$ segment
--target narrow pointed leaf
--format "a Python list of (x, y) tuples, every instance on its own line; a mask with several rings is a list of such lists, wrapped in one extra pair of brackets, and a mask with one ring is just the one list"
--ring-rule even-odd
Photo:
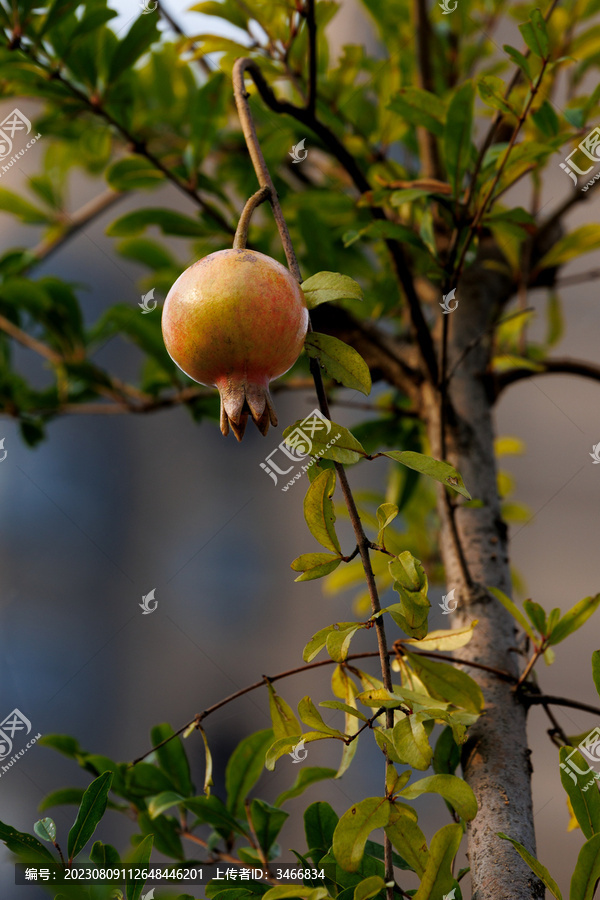
[(423, 454), (412, 451), (386, 451), (382, 455), (392, 459), (451, 488), (468, 499), (472, 499), (460, 475), (454, 467), (445, 461), (437, 460)]
[[(556, 900), (562, 900), (562, 895), (556, 883), (544, 866), (528, 852), (522, 844), (499, 831), (499, 837), (511, 842), (519, 854), (538, 878), (540, 879)], [(574, 900), (573, 893), (570, 900)]]
[(347, 388), (357, 390), (366, 395), (370, 393), (372, 384), (369, 367), (364, 360), (356, 350), (337, 338), (316, 332), (309, 332), (305, 340), (305, 349), (309, 358), (316, 358), (330, 376)]
[[(576, 776), (576, 781), (570, 776), (569, 771), (561, 768), (560, 775), (562, 784), (570, 800), (573, 812), (585, 837), (589, 839), (595, 834), (600, 833), (600, 796), (594, 776), (595, 772), (585, 776)], [(579, 770), (584, 771), (589, 768), (589, 760), (585, 762), (581, 753), (569, 747), (561, 747), (559, 751), (560, 762), (568, 766), (567, 757), (573, 759)]]
[(311, 532), (318, 542), (327, 549), (341, 555), (341, 549), (335, 529), (335, 523), (336, 519), (332, 499), (335, 489), (336, 477), (335, 470), (327, 469), (317, 476), (309, 487), (304, 500), (304, 517)]
[(431, 695), (439, 699), (453, 704), (475, 713), (480, 713), (484, 705), (483, 695), (479, 686), (469, 675), (451, 665), (431, 660), (423, 656), (418, 656), (407, 651), (407, 656), (411, 665)]
[(545, 21), (540, 11), (536, 9), (531, 14), (529, 21), (519, 26), (520, 31), (526, 44), (535, 55), (543, 59), (547, 59), (549, 51), (549, 41), (547, 29)]
[(419, 649), (430, 651), (434, 650), (441, 651), (455, 650), (468, 644), (473, 635), (473, 630), (477, 624), (477, 620), (473, 620), (468, 626), (453, 630), (437, 630), (429, 632), (422, 640), (406, 639), (401, 641), (402, 645)]
[(473, 113), (474, 90), (471, 81), (466, 81), (454, 94), (448, 109), (444, 131), (444, 154), (449, 180), (454, 189), (454, 193), (457, 197), (462, 189), (463, 178), (470, 160), (471, 150), (471, 136)]
[(597, 691), (600, 697), (600, 651), (597, 650), (592, 653), (592, 670), (594, 683)]
[(521, 626), (525, 632), (535, 644), (537, 640), (536, 635), (530, 623), (524, 614), (504, 592), (497, 588), (488, 586), (487, 590), (497, 599)]
[(79, 854), (93, 834), (106, 809), (109, 791), (112, 783), (113, 772), (104, 772), (89, 785), (85, 792), (75, 821), (69, 833), (68, 840), (68, 853), (69, 859), (73, 859)]
[(269, 706), (272, 723), (274, 738), (279, 739), (289, 736), (296, 736), (301, 733), (302, 729), (300, 723), (291, 708), (283, 698), (278, 695), (270, 683), (267, 684), (269, 695)]
[(298, 703), (298, 713), (302, 722), (316, 730), (326, 733), (330, 735), (342, 736), (342, 732), (337, 729), (331, 727), (326, 724), (310, 698), (306, 696)]
[(227, 795), (227, 806), (234, 816), (241, 816), (243, 812), (245, 799), (260, 777), (264, 767), (266, 751), (273, 742), (274, 734), (272, 729), (265, 729), (250, 735), (240, 742), (230, 757), (226, 767), (225, 780)]
[(594, 596), (587, 597), (580, 601), (562, 617), (553, 629), (549, 641), (549, 645), (554, 645), (560, 642), (582, 626), (587, 620), (596, 610), (600, 604), (600, 592)]
[(570, 886), (569, 900), (593, 900), (596, 890), (597, 883), (600, 878), (600, 834), (596, 834), (584, 844), (580, 851)]
[(324, 553), (311, 553), (304, 554), (297, 558), (291, 563), (291, 567), (294, 571), (303, 573), (294, 582), (298, 582), (312, 580), (322, 577), (330, 573), (336, 569), (342, 561), (340, 556)]
[(336, 770), (332, 768), (316, 767), (306, 767), (301, 770), (294, 784), (291, 788), (281, 793), (277, 798), (274, 805), (278, 807), (282, 806), (287, 800), (294, 798), (300, 795), (311, 785), (320, 781), (334, 778), (336, 774)]

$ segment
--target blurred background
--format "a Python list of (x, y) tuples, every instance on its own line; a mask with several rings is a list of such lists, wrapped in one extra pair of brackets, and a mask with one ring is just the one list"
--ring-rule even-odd
[[(0, 421), (7, 456), (0, 464), (1, 566), (0, 619), (0, 719), (17, 707), (31, 720), (33, 733), (72, 733), (85, 749), (124, 761), (150, 749), (150, 727), (164, 721), (176, 728), (219, 699), (249, 683), (301, 663), (301, 649), (314, 632), (332, 622), (352, 618), (352, 594), (324, 597), (320, 581), (296, 584), (289, 565), (296, 556), (316, 548), (302, 517), (303, 481), (282, 493), (259, 466), (280, 441), (281, 428), (263, 437), (250, 428), (242, 445), (221, 436), (215, 423), (195, 424), (183, 409), (145, 415), (67, 416), (49, 426), (49, 439), (35, 450), (25, 448), (12, 422)], [(501, 462), (516, 482), (515, 500), (530, 506), (530, 521), (511, 528), (510, 554), (530, 596), (547, 608), (566, 608), (600, 588), (598, 521), (600, 472), (588, 455), (600, 438), (600, 385), (574, 378), (546, 376), (515, 384), (504, 393), (497, 410), (497, 433), (522, 438), (528, 451)], [(141, 267), (116, 256), (104, 229), (114, 216), (110, 210), (40, 266), (38, 275), (51, 274), (82, 284), (86, 321), (91, 324), (113, 302), (139, 303)], [(565, 893), (583, 838), (579, 830), (568, 833), (569, 813), (559, 778), (557, 751), (546, 735), (548, 720), (535, 708), (529, 717), (538, 854)], [(89, 784), (89, 777), (73, 762), (44, 747), (33, 747), (0, 778), (0, 819), (22, 830), (31, 830), (41, 798), (54, 788)], [(285, 862), (304, 845), (300, 812), (309, 800), (326, 799), (341, 815), (356, 799), (381, 792), (381, 757), (371, 741), (363, 741), (350, 771), (338, 782), (322, 782), (286, 806), (291, 815), (280, 838)], [(590, 654), (600, 647), (599, 619), (595, 619), (558, 649), (556, 665), (538, 670), (544, 691), (598, 705), (591, 677)], [(216, 766), (216, 793), (221, 793), (225, 760), (242, 736), (269, 725), (267, 694), (262, 689), (233, 702), (207, 720), (206, 727)], [(563, 289), (567, 329), (559, 355), (597, 361), (600, 329), (597, 286), (593, 283)], [(339, 45), (374, 41), (356, 4), (345, 0), (330, 37)], [(280, 692), (292, 706), (307, 693), (317, 700), (327, 695), (330, 672), (324, 668), (279, 683)], [(118, 338), (108, 342), (96, 356), (97, 363), (123, 376), (136, 379), (138, 353)], [(286, 755), (259, 783), (260, 796), (270, 801), (293, 782), (299, 769)], [(305, 416), (316, 404), (309, 391), (275, 396), (281, 426)], [(15, 887), (10, 854), (0, 848), (0, 896), (5, 900), (48, 896), (35, 887)], [(134, 195), (120, 201), (120, 214), (147, 202), (189, 212), (186, 201), (170, 187), (151, 195)], [(427, 837), (450, 819), (440, 798), (419, 799), (420, 823)], [(95, 836), (124, 849), (131, 829), (123, 818), (109, 811)], [(37, 170), (39, 144), (17, 161), (10, 174), (10, 189), (17, 192)], [(0, 217), (2, 248), (33, 245), (35, 228), (16, 229), (11, 218)], [(353, 488), (383, 487), (384, 466), (362, 464), (349, 472)], [(594, 716), (561, 708), (556, 714), (568, 735), (600, 725)], [(338, 766), (339, 747), (322, 741), (308, 746), (308, 764)], [(545, 186), (544, 200), (552, 210), (572, 187), (556, 161), (555, 178)], [(186, 742), (199, 792), (203, 776), (203, 748), (196, 732)], [(191, 34), (206, 24), (177, 0), (168, 8)], [(64, 844), (75, 814), (72, 806), (51, 811)], [(82, 178), (73, 188), (74, 210), (96, 194), (98, 186)], [(126, 28), (139, 11), (135, 2), (118, 2), (115, 29)], [(432, 587), (431, 628), (449, 627), (438, 606), (444, 586)], [(30, 378), (44, 377), (38, 359), (22, 350), (21, 363)], [(347, 427), (365, 419), (364, 413), (341, 407), (333, 416)], [(590, 220), (592, 199), (570, 217), (574, 226)], [(598, 265), (600, 253), (570, 265), (569, 274)], [(352, 651), (375, 649), (370, 631), (356, 638)], [(138, 604), (153, 589), (158, 608), (144, 616)], [(354, 546), (345, 522), (339, 527), (343, 546)], [(35, 107), (25, 101), (19, 107), (34, 119)], [(400, 880), (404, 889), (416, 886), (407, 876)], [(14, 107), (9, 100), (0, 109), (5, 116)]]

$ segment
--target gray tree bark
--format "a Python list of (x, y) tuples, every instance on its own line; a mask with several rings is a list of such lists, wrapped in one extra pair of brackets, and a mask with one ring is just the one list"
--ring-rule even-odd
[[(477, 261), (464, 275), (457, 290), (458, 308), (448, 316), (448, 373), (458, 364), (448, 386), (449, 410), (445, 427), (445, 449), (442, 445), (439, 392), (425, 383), (422, 392), (423, 411), (434, 458), (445, 458), (457, 468), (473, 498), (484, 502), (481, 508), (456, 507), (454, 532), (452, 527), (448, 493), (440, 493), (438, 508), (442, 523), (440, 549), (446, 571), (447, 589), (454, 589), (458, 607), (452, 621), (455, 626), (468, 625), (473, 618), (479, 620), (470, 643), (460, 651), (460, 656), (518, 674), (518, 655), (514, 652), (516, 637), (515, 623), (498, 601), (484, 589), (494, 585), (510, 596), (511, 590), (506, 527), (501, 519), (493, 441), (494, 433), (488, 364), (490, 357), (490, 325), (510, 295), (510, 284), (498, 273), (483, 266), (486, 259), (497, 256), (493, 247), (483, 245)], [(480, 811), (468, 827), (468, 854), (474, 888), (473, 900), (531, 900), (544, 897), (544, 889), (510, 844), (496, 836), (500, 830), (519, 841), (535, 855), (529, 755), (526, 731), (526, 711), (509, 683), (492, 674), (475, 668), (467, 671), (479, 683), (485, 698), (485, 713), (471, 729), (462, 753), (464, 776), (477, 797)]]

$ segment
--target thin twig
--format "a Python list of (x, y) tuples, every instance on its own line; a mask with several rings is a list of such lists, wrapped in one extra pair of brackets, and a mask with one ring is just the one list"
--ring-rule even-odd
[(317, 27), (315, 11), (315, 0), (306, 0), (306, 22), (308, 34), (308, 59), (309, 65), (308, 92), (306, 108), (310, 115), (315, 116), (317, 96)]

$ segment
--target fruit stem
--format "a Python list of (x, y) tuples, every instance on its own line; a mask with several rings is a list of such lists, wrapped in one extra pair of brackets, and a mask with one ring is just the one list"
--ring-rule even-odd
[(245, 88), (245, 74), (248, 69), (250, 74), (254, 78), (253, 70), (258, 68), (253, 60), (248, 57), (237, 59), (234, 65), (232, 74), (235, 100), (244, 136), (260, 187), (270, 189), (269, 200), (277, 226), (289, 269), (300, 284), (302, 279), (298, 263), (293, 248), (289, 232), (278, 197), (277, 193), (260, 147), (248, 100), (249, 95)]
[(233, 242), (233, 249), (246, 249), (249, 225), (253, 213), (257, 207), (271, 196), (271, 190), (269, 186), (264, 186), (249, 198), (245, 205), (239, 220)]

